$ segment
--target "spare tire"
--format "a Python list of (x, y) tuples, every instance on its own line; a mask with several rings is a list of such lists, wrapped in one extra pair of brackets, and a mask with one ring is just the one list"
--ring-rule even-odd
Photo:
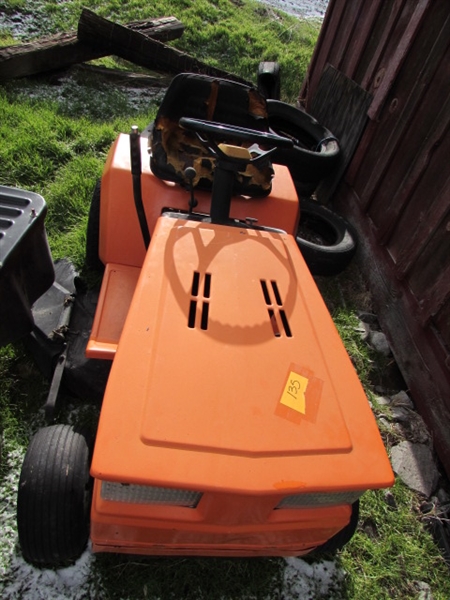
[(293, 179), (300, 196), (309, 197), (316, 188), (318, 184), (334, 170), (340, 160), (340, 150), (338, 141), (328, 129), (317, 122), (312, 116), (305, 112), (281, 101), (268, 99), (267, 106), (270, 130), (282, 136), (291, 138), (294, 142), (294, 147), (290, 149), (277, 149), (272, 156), (272, 162), (287, 166)]
[(315, 275), (322, 275), (329, 276), (338, 274), (346, 268), (355, 254), (357, 246), (357, 236), (353, 227), (342, 217), (326, 207), (313, 200), (300, 200), (300, 220), (296, 240), (299, 248), (311, 273)]

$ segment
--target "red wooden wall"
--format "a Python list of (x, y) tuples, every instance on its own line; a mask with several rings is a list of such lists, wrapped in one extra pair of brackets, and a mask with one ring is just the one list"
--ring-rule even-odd
[[(431, 429), (437, 451), (446, 470), (450, 476), (450, 94), (450, 0), (330, 0), (318, 43), (300, 94), (300, 103), (337, 135), (342, 120), (335, 116), (347, 108), (363, 124), (353, 132), (346, 160), (332, 185), (323, 187), (321, 200), (330, 202), (355, 224), (360, 234), (359, 258), (372, 290), (379, 318), (417, 407)], [(346, 94), (324, 93), (324, 78), (331, 66), (339, 79), (353, 83)], [(358, 95), (366, 97), (366, 101), (355, 105), (354, 100)], [(339, 107), (332, 104), (339, 97)]]

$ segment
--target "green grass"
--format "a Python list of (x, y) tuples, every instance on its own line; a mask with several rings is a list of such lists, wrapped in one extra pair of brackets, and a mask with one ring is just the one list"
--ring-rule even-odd
[(434, 598), (448, 599), (450, 590), (448, 569), (439, 554), (431, 537), (425, 530), (419, 517), (417, 496), (401, 483), (397, 481), (392, 491), (397, 508), (393, 508), (384, 500), (384, 491), (375, 491), (362, 497), (359, 529), (340, 557), (341, 564), (346, 571), (353, 575), (349, 584), (350, 598), (389, 600), (399, 598), (418, 598), (417, 582), (425, 581), (430, 585)]
[[(121, 90), (88, 77), (83, 84), (73, 82), (63, 87), (43, 85), (42, 80), (24, 80), (0, 86), (0, 183), (32, 190), (43, 195), (48, 203), (47, 230), (54, 258), (71, 257), (83, 276), (86, 221), (93, 187), (102, 170), (108, 149), (119, 132), (126, 131), (136, 122), (143, 129), (153, 117), (158, 102), (149, 98), (147, 107), (135, 109)], [(254, 80), (258, 63), (262, 60), (280, 60), (282, 70), (284, 99), (293, 100), (298, 93), (317, 35), (317, 27), (270, 11), (260, 4), (225, 0), (188, 2), (155, 0), (148, 3), (121, 0), (73, 2), (30, 2), (0, 0), (0, 12), (35, 12), (42, 34), (74, 29), (82, 6), (88, 6), (104, 16), (123, 22), (165, 15), (175, 15), (186, 24), (186, 33), (173, 44), (212, 64)], [(430, 584), (435, 600), (450, 598), (449, 573), (437, 548), (420, 519), (417, 496), (398, 482), (393, 490), (397, 508), (392, 509), (381, 492), (369, 492), (362, 498), (360, 526), (354, 538), (336, 561), (346, 573), (330, 597), (364, 600), (419, 598), (414, 581), (424, 581)], [(97, 557), (93, 563), (85, 597), (120, 598), (160, 598), (209, 599), (280, 598), (285, 562), (281, 559), (208, 559), (186, 558), (133, 559), (113, 555)], [(23, 454), (31, 433), (44, 423), (42, 407), (48, 387), (21, 344), (0, 348), (0, 429), (3, 433), (3, 457)], [(358, 278), (351, 270), (339, 278), (320, 282), (322, 291), (355, 366), (369, 396), (374, 382), (388, 368), (360, 339), (355, 307), (362, 308), (367, 299), (355, 283)], [(65, 414), (71, 418), (91, 419), (96, 409), (68, 397), (69, 407)], [(12, 481), (9, 463), (4, 459), (0, 471), (0, 493), (3, 498)], [(13, 39), (9, 31), (0, 30), (0, 43), (9, 44)], [(8, 570), (7, 560), (0, 544), (0, 568)]]
[[(99, 102), (94, 102), (96, 88), (86, 89), (87, 100), (82, 110), (78, 109), (79, 88), (74, 96), (66, 97), (63, 102), (29, 99), (29, 93), (24, 94), (21, 83), (0, 89), (1, 146), (0, 151), (0, 180), (2, 184), (32, 190), (44, 196), (48, 204), (46, 227), (54, 258), (71, 257), (78, 268), (82, 268), (84, 259), (85, 232), (87, 215), (95, 182), (101, 174), (108, 150), (119, 131), (129, 131), (131, 124), (136, 122), (142, 129), (149, 123), (156, 106), (151, 104), (146, 114), (134, 115), (116, 105), (117, 93), (113, 90), (110, 95), (106, 91), (101, 102), (106, 108), (103, 120), (99, 118)], [(86, 116), (90, 93), (92, 97), (93, 114)], [(70, 104), (73, 108), (72, 114), (68, 115)], [(116, 116), (112, 116), (116, 106)]]
[(279, 559), (231, 559), (183, 557), (177, 558), (138, 558), (130, 559), (111, 556), (101, 556), (96, 562), (96, 569), (100, 573), (103, 586), (107, 591), (107, 597), (112, 600), (129, 597), (127, 587), (129, 580), (133, 581), (135, 591), (133, 597), (193, 600), (218, 600), (275, 598), (276, 591), (279, 587), (283, 561)]
[[(253, 1), (205, 0), (188, 1), (178, 0), (155, 0), (151, 2), (112, 0), (101, 2), (94, 0), (73, 0), (69, 2), (61, 2), (57, 0), (37, 1), (32, 4), (18, 1), (0, 0), (0, 9), (8, 14), (17, 9), (24, 15), (31, 15), (40, 24), (33, 33), (34, 37), (70, 30), (76, 30), (80, 13), (83, 7), (90, 8), (102, 16), (121, 23), (165, 16), (175, 16), (185, 24), (185, 32), (181, 38), (170, 43), (175, 47), (189, 53), (213, 66), (222, 68), (254, 82), (256, 78), (257, 68), (260, 61), (278, 61), (283, 75), (282, 93), (285, 100), (294, 101), (298, 95), (318, 33), (318, 23), (311, 21), (301, 21)], [(8, 31), (0, 31), (0, 36), (8, 36)]]
[[(408, 488), (398, 479), (391, 491), (394, 501), (387, 502), (385, 490), (367, 492), (361, 499), (359, 525), (356, 534), (340, 554), (339, 563), (348, 575), (345, 584), (345, 598), (363, 600), (406, 599), (419, 597), (417, 582), (425, 582), (430, 584), (434, 599), (448, 600), (450, 593), (449, 570), (432, 537), (423, 524), (419, 507), (422, 500), (420, 496)], [(381, 381), (386, 388), (387, 382), (382, 379), (390, 369), (392, 358), (380, 356), (362, 340), (357, 311), (370, 310), (370, 300), (357, 267), (354, 263), (342, 275), (332, 279), (320, 278), (318, 283), (338, 330), (376, 414), (381, 413), (375, 400), (374, 385)], [(380, 424), (381, 433), (387, 447), (403, 440), (401, 436), (391, 429), (387, 430)]]

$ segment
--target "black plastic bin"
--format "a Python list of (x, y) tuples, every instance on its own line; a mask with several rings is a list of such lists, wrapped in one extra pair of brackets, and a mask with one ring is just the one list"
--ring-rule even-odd
[(54, 268), (44, 226), (44, 221), (47, 210), (45, 200), (37, 193), (9, 187), (0, 186), (0, 346), (16, 341), (30, 332), (33, 327), (32, 305), (54, 282)]

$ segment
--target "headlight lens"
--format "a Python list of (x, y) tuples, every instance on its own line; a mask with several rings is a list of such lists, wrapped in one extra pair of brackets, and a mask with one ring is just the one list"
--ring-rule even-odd
[(111, 482), (103, 481), (101, 485), (101, 496), (104, 500), (128, 503), (180, 506), (190, 508), (195, 508), (200, 500), (202, 493), (193, 491), (178, 489), (149, 486)]
[(275, 509), (323, 507), (344, 504), (353, 504), (365, 491), (348, 491), (346, 492), (322, 493), (298, 494), (287, 496), (281, 500)]

